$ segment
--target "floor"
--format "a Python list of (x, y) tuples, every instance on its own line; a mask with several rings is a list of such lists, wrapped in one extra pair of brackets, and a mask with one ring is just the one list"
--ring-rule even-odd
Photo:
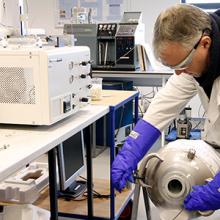
[[(105, 151), (95, 158), (93, 160), (93, 174), (94, 178), (102, 178), (104, 179), (109, 178), (110, 174), (109, 167), (109, 151), (108, 147)], [(138, 211), (138, 215), (137, 220), (142, 220), (147, 219), (146, 216), (145, 211), (144, 200), (141, 192), (139, 203)], [(213, 214), (213, 215), (206, 217), (193, 218), (196, 220), (219, 220), (220, 218), (220, 211), (218, 211)], [(151, 211), (152, 219), (150, 220), (160, 220), (158, 209), (151, 203)], [(160, 142), (157, 142), (154, 146), (150, 152), (156, 151), (160, 146)], [(178, 218), (166, 219), (169, 220), (185, 220), (182, 218), (176, 217)], [(61, 218), (60, 216), (59, 220), (71, 220), (68, 218)]]

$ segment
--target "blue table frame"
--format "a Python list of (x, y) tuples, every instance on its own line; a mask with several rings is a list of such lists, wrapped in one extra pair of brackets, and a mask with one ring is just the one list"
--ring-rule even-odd
[[(137, 91), (137, 93), (125, 100), (119, 104), (115, 106), (110, 106), (110, 113), (109, 111), (110, 117), (110, 129), (111, 133), (110, 152), (110, 169), (111, 167), (115, 157), (115, 143), (114, 139), (115, 133), (115, 111), (122, 106), (128, 102), (134, 99), (135, 99), (135, 108), (134, 123), (136, 124), (138, 120), (138, 98), (139, 94)], [(110, 179), (110, 195), (111, 193), (110, 201), (111, 199), (110, 206), (110, 218), (111, 220), (119, 218), (120, 212), (115, 217), (115, 199), (114, 194), (115, 196), (115, 191), (113, 187), (113, 184), (111, 178)], [(121, 211), (123, 211), (123, 208), (127, 205), (125, 202), (124, 207), (121, 208)]]
[[(50, 172), (49, 170), (50, 178), (50, 196), (51, 220), (58, 220), (58, 215), (64, 217), (83, 219), (101, 219), (99, 220), (109, 219), (109, 218), (98, 217), (93, 215), (93, 205), (92, 184), (93, 180), (92, 169), (92, 159), (91, 144), (90, 140), (87, 140), (88, 144), (89, 142), (91, 146), (86, 148), (87, 162), (87, 170), (88, 202), (87, 200), (88, 208), (88, 216), (83, 215), (73, 214), (58, 212), (57, 197), (57, 186), (54, 184), (56, 176), (56, 170), (55, 149), (53, 149), (48, 153), (49, 159), (49, 166)], [(135, 100), (134, 109), (134, 123), (138, 122), (138, 100), (139, 92), (135, 92), (134, 94), (129, 96), (129, 97), (118, 104), (113, 106), (109, 106), (110, 128), (110, 168), (111, 168), (113, 161), (115, 157), (115, 143), (114, 139), (115, 135), (115, 111), (119, 108), (125, 104), (130, 101)], [(115, 191), (113, 187), (112, 181), (110, 176), (110, 219), (118, 219), (125, 206), (126, 206), (129, 200), (125, 201), (125, 202), (118, 213), (115, 213)]]

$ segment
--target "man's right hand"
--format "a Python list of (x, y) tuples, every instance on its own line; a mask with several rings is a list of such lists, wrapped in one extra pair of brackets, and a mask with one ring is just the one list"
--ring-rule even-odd
[(149, 123), (142, 119), (140, 119), (136, 125), (134, 129), (127, 138), (122, 148), (119, 152), (114, 161), (113, 162), (111, 172), (111, 176), (114, 188), (120, 192), (125, 187), (126, 183), (128, 180), (132, 181), (132, 173), (137, 167), (138, 163), (145, 155), (150, 148), (158, 138), (159, 137), (161, 133), (159, 130)]
[(207, 211), (220, 209), (220, 171), (214, 178), (214, 179), (205, 185), (198, 186), (194, 186), (192, 187), (193, 189), (187, 196), (184, 201), (184, 208), (190, 211), (198, 210), (201, 211)]

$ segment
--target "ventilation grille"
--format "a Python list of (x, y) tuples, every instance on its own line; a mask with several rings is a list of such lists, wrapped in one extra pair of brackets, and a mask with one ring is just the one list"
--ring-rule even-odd
[(20, 104), (35, 104), (35, 87), (33, 81), (33, 75), (32, 70), (31, 68), (11, 67), (0, 67), (0, 103), (4, 103), (13, 104), (13, 103)]

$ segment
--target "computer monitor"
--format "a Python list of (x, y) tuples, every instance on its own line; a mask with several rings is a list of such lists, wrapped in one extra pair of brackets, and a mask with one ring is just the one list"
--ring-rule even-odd
[(86, 186), (85, 182), (81, 181), (77, 181), (77, 177), (83, 173), (85, 169), (85, 161), (84, 146), (83, 131), (81, 131), (62, 142), (58, 147), (58, 161), (60, 185), (60, 195), (65, 195), (73, 197), (77, 197), (78, 196), (84, 192), (86, 188)]

